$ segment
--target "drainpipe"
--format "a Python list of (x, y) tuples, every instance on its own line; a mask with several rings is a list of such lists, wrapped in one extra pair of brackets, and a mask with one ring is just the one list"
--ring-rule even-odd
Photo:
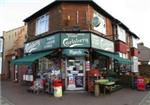
[[(116, 23), (114, 19), (112, 22), (112, 27), (113, 31), (112, 29), (113, 34), (113, 38), (114, 46), (114, 52), (116, 48), (115, 49), (116, 36), (117, 36)], [(115, 62), (116, 64), (115, 59), (113, 59), (113, 67), (115, 71), (116, 67), (114, 66), (116, 66)]]
[(1, 43), (0, 47), (1, 47), (0, 51), (1, 57), (0, 55), (1, 59), (1, 63), (0, 61), (1, 65), (1, 69), (0, 67), (1, 71), (0, 75), (2, 76), (3, 72), (3, 60), (4, 56), (3, 58), (4, 46), (4, 38), (2, 37), (0, 37), (1, 42), (0, 45)]

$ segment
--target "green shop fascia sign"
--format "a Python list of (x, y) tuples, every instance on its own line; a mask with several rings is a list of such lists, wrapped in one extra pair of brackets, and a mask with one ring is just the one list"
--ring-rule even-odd
[(63, 55), (70, 56), (86, 56), (84, 55), (88, 54), (88, 50), (86, 49), (64, 49), (62, 53)]
[(40, 39), (33, 41), (30, 42), (25, 44), (24, 49), (25, 53), (29, 53), (38, 51), (50, 49), (59, 48), (60, 46), (60, 34), (55, 34), (51, 36), (50, 36)]
[(100, 49), (105, 51), (114, 52), (114, 42), (99, 36), (95, 35), (96, 34), (91, 34), (91, 47), (93, 48)]
[[(85, 48), (90, 48), (90, 47), (103, 50), (107, 51), (114, 52), (114, 42), (107, 39), (101, 37), (94, 34), (88, 33), (56, 33), (58, 34), (54, 34), (50, 36), (49, 36), (33, 41), (29, 42), (25, 44), (24, 49), (25, 53), (29, 53), (45, 50), (58, 48), (62, 47), (60, 48), (69, 48), (67, 49), (74, 48), (82, 48), (80, 49), (84, 48), (87, 49)], [(81, 52), (78, 50), (73, 50), (76, 51), (77, 53), (77, 51)], [(68, 50), (71, 51), (72, 51), (72, 50)]]
[(65, 47), (67, 48), (70, 47), (68, 48), (83, 47), (81, 48), (85, 47), (83, 48), (87, 47), (85, 48), (90, 47), (90, 33), (62, 33), (61, 36), (61, 47), (64, 48)]

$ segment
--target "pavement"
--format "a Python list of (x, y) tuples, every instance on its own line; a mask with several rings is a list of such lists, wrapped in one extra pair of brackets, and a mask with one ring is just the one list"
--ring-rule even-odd
[(15, 83), (10, 81), (6, 81), (1, 83), (1, 96), (0, 101), (1, 99), (1, 105), (150, 105), (150, 92), (148, 91), (139, 91), (126, 88), (120, 90), (112, 93), (111, 94), (103, 95), (101, 94), (100, 96), (96, 97), (92, 94), (89, 94), (85, 92), (77, 93), (78, 92), (70, 93), (65, 93), (62, 98), (56, 98), (53, 96), (45, 93), (35, 94), (27, 92), (27, 90), (28, 86), (23, 86), (19, 83)]
[(150, 105), (150, 91), (142, 100), (139, 104), (140, 105)]
[(14, 104), (7, 99), (7, 98), (0, 96), (0, 105), (16, 105)]

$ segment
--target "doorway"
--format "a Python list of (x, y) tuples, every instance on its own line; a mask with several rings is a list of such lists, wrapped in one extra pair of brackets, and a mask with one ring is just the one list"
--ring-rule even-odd
[(70, 57), (66, 59), (66, 81), (65, 79), (66, 86), (66, 90), (85, 90), (85, 61), (84, 57)]

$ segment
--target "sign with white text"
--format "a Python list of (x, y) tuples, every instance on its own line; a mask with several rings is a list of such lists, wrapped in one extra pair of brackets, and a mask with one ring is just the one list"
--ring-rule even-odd
[(73, 47), (71, 48), (76, 47), (85, 47), (83, 48), (87, 47), (85, 48), (90, 47), (90, 34), (88, 33), (62, 33), (61, 36), (61, 47), (71, 47), (69, 48)]
[(109, 40), (93, 34), (91, 36), (91, 42), (92, 40), (91, 44), (93, 45), (90, 45), (94, 48), (103, 50), (107, 51), (114, 52), (114, 42)]
[(25, 49), (24, 47), (25, 53), (29, 53), (43, 50), (51, 49), (58, 48), (60, 45), (60, 40), (59, 42), (60, 38), (60, 35), (58, 34), (57, 34), (43, 38), (33, 41), (30, 42), (25, 44)]

